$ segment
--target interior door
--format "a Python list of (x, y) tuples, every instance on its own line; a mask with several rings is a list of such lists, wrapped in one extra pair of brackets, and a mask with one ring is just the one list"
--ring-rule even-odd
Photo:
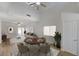
[(63, 42), (63, 47), (65, 50), (74, 54), (77, 55), (77, 23), (74, 21), (67, 21), (69, 22), (64, 22), (63, 27), (63, 40), (62, 38)]
[(73, 54), (78, 55), (78, 38), (77, 35), (78, 37), (77, 31), (78, 33), (77, 29), (78, 31), (77, 25), (77, 21), (73, 21), (73, 44), (72, 42), (73, 47), (72, 45), (73, 50)]
[(77, 40), (78, 44), (77, 48), (78, 54), (79, 56), (79, 21), (77, 21), (77, 36), (78, 42)]

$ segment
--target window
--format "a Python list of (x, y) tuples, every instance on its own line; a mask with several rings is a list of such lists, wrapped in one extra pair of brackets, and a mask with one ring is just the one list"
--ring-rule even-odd
[(33, 27), (28, 27), (30, 28), (26, 28), (26, 32), (29, 33), (29, 32), (33, 33)]
[(30, 33), (29, 32), (33, 33), (33, 27), (25, 28), (24, 30), (24, 27), (18, 27), (18, 34), (19, 36), (23, 36), (24, 35), (24, 31), (26, 31), (26, 33)]
[(54, 36), (56, 31), (56, 26), (44, 26), (43, 33), (44, 31), (44, 35), (49, 36)]
[(24, 28), (22, 27), (18, 27), (18, 35), (21, 35), (19, 36), (24, 35)]

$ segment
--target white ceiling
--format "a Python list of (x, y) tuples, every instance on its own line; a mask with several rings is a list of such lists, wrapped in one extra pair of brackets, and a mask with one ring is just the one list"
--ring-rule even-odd
[[(59, 12), (68, 11), (72, 11), (73, 12), (74, 11), (79, 12), (79, 3), (75, 2), (41, 2), (47, 6), (47, 7), (38, 6), (41, 8), (38, 10), (37, 10), (33, 7), (28, 6), (26, 3), (27, 2), (0, 2), (0, 17), (4, 18), (8, 18), (6, 20), (8, 19), (8, 21), (17, 21), (15, 20), (19, 21), (26, 20), (24, 22), (29, 20), (32, 21), (38, 21), (39, 19), (39, 12), (41, 12), (45, 11), (43, 12), (47, 11), (45, 12), (50, 11), (50, 12), (53, 11), (61, 11)], [(30, 16), (32, 17), (27, 17), (26, 14), (32, 15)]]
[[(5, 18), (6, 18), (6, 22), (7, 20), (10, 21), (14, 21), (14, 20), (22, 22), (20, 21), (25, 20), (24, 22), (29, 20), (30, 21), (37, 21), (39, 17), (38, 15), (38, 11), (33, 8), (29, 7), (25, 2), (9, 2), (11, 3), (7, 2), (8, 3), (4, 2), (2, 3), (1, 1), (0, 6), (0, 17)], [(32, 16), (31, 17), (27, 17), (26, 15), (28, 14)]]
[(48, 10), (54, 10), (57, 11), (55, 10), (59, 11), (62, 10), (60, 11), (64, 11), (65, 9), (65, 11), (69, 8), (73, 8), (71, 7), (75, 8), (79, 8), (79, 3), (77, 2), (44, 2), (43, 5), (44, 3), (47, 7), (46, 8), (40, 7), (41, 12), (42, 11), (45, 10), (43, 11)]

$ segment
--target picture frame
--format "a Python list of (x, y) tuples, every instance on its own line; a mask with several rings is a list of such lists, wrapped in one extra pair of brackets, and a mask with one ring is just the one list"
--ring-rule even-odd
[(13, 33), (13, 27), (9, 27), (8, 30), (9, 33)]

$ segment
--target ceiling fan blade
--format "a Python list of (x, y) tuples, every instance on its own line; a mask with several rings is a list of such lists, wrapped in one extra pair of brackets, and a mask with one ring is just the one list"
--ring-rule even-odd
[(34, 5), (36, 3), (33, 3), (29, 5)]
[(28, 6), (29, 4), (30, 6), (35, 4), (35, 2), (27, 2)]
[(31, 17), (31, 15), (30, 14), (26, 14), (26, 16)]
[(41, 3), (41, 6), (46, 7), (46, 5)]

